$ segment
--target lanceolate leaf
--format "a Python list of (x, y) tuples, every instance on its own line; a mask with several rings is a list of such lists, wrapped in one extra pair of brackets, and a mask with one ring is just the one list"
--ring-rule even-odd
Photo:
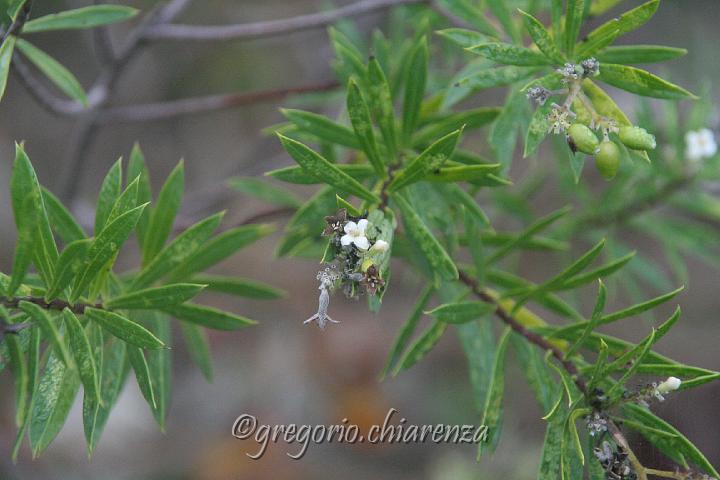
[(436, 117), (428, 119), (429, 125), (418, 132), (413, 138), (414, 145), (424, 146), (443, 136), (447, 135), (458, 129), (475, 129), (490, 123), (497, 117), (500, 112), (500, 108), (489, 107), (491, 108), (478, 108), (456, 113)]
[(618, 88), (640, 95), (657, 98), (668, 99), (696, 99), (696, 96), (683, 88), (666, 81), (644, 70), (629, 66), (614, 64), (603, 64), (600, 68), (599, 79)]
[(16, 47), (65, 94), (69, 97), (84, 105), (87, 105), (87, 99), (84, 90), (74, 75), (52, 57), (23, 39), (16, 40)]
[(184, 183), (184, 163), (182, 160), (170, 174), (160, 192), (149, 221), (148, 230), (143, 243), (144, 248), (143, 253), (143, 265), (148, 265), (162, 249), (170, 234), (183, 197)]
[(485, 57), (498, 63), (507, 65), (524, 66), (542, 66), (552, 64), (551, 60), (541, 53), (527, 48), (505, 43), (484, 43), (467, 49), (474, 53)]
[(387, 151), (388, 161), (393, 161), (396, 155), (397, 149), (397, 135), (395, 125), (395, 117), (392, 98), (389, 84), (381, 66), (377, 59), (371, 58), (368, 63), (368, 101), (370, 105), (371, 111), (380, 131)]
[(375, 202), (379, 202), (379, 198), (365, 187), (339, 168), (303, 144), (282, 135), (278, 134), (279, 139), (290, 156), (305, 170), (310, 174), (319, 180), (325, 182), (341, 191), (347, 192), (369, 201)]
[(566, 61), (566, 57), (559, 50), (551, 36), (542, 23), (530, 14), (520, 10), (520, 12), (523, 16), (526, 28), (534, 42), (545, 55), (554, 62), (561, 64)]
[(618, 30), (618, 35), (623, 35), (638, 28), (648, 21), (653, 16), (659, 5), (659, 0), (651, 0), (636, 8), (622, 14), (619, 18), (615, 18), (603, 24), (588, 34), (588, 42), (592, 41), (594, 38), (606, 35), (608, 31)]
[(390, 191), (395, 191), (420, 180), (427, 175), (440, 167), (449, 159), (456, 147), (463, 130), (456, 130), (437, 141), (431, 145), (418, 156), (413, 159), (408, 165), (395, 176), (389, 186)]
[(127, 359), (127, 344), (117, 339), (111, 340), (108, 347), (103, 351), (103, 338), (101, 330), (97, 329), (95, 334), (90, 336), (93, 347), (97, 352), (96, 356), (98, 368), (100, 372), (100, 379), (102, 404), (85, 395), (83, 403), (83, 422), (88, 454), (92, 455), (102, 434), (110, 412), (114, 406), (125, 382), (129, 371), (129, 363)]
[(86, 256), (92, 242), (90, 238), (72, 242), (67, 246), (58, 259), (55, 269), (53, 281), (47, 293), (46, 297), (50, 299), (56, 298), (69, 284), (70, 286), (84, 264)]
[(347, 146), (353, 148), (359, 148), (359, 142), (352, 130), (331, 120), (324, 116), (309, 112), (291, 109), (281, 109), (282, 113), (294, 124), (302, 131), (308, 133), (321, 140), (336, 144)]
[(606, 63), (615, 64), (637, 64), (661, 62), (674, 59), (683, 56), (688, 53), (686, 49), (652, 45), (633, 45), (629, 46), (610, 46), (597, 53), (596, 57), (602, 64)]
[(201, 274), (202, 275), (194, 275), (191, 280), (195, 283), (207, 285), (207, 290), (222, 293), (243, 297), (259, 299), (276, 299), (281, 298), (286, 294), (282, 290), (257, 281), (243, 278)]
[[(139, 178), (137, 200), (138, 205), (152, 201), (152, 190), (150, 182), (149, 173), (145, 162), (145, 158), (139, 144), (135, 143), (133, 147), (129, 158), (127, 178), (132, 179)], [(148, 206), (144, 211), (137, 223), (136, 230), (136, 234), (141, 250), (144, 250), (144, 245), (148, 230), (152, 211), (152, 207)]]
[(448, 324), (440, 321), (435, 321), (408, 349), (405, 353), (392, 374), (396, 376), (399, 372), (407, 369), (419, 362), (435, 346), (442, 336)]
[[(147, 358), (151, 381), (153, 386), (156, 400), (156, 407), (153, 411), (154, 416), (162, 431), (165, 431), (165, 421), (170, 405), (172, 382), (172, 371), (171, 367), (172, 353), (171, 349), (149, 350)], [(169, 320), (166, 316), (153, 312), (143, 313), (143, 318), (149, 327), (165, 344), (169, 346), (172, 340)]]
[(102, 183), (99, 194), (96, 209), (94, 229), (95, 235), (98, 235), (106, 225), (109, 216), (111, 211), (122, 191), (122, 159), (118, 159), (109, 170)]
[(209, 344), (205, 330), (201, 326), (186, 322), (181, 322), (181, 329), (190, 355), (194, 362), (200, 369), (204, 376), (208, 381), (212, 381), (213, 377), (213, 370), (212, 361)]
[(179, 235), (158, 254), (154, 256), (153, 260), (140, 272), (131, 285), (130, 290), (134, 290), (147, 287), (166, 275), (179, 266), (204, 245), (220, 224), (223, 213), (219, 213), (198, 222)]
[(355, 136), (359, 142), (369, 161), (380, 178), (386, 177), (386, 169), (380, 154), (373, 130), (369, 108), (356, 82), (352, 78), (348, 84), (347, 101), (347, 108), (349, 117), (353, 127)]
[(296, 208), (300, 206), (302, 202), (296, 195), (284, 188), (278, 187), (260, 179), (249, 177), (238, 177), (230, 180), (229, 183), (232, 188), (248, 195), (259, 199), (265, 202), (287, 207)]
[(59, 199), (48, 190), (42, 187), (42, 195), (47, 211), (49, 221), (52, 228), (57, 234), (62, 241), (66, 244), (85, 238), (85, 233), (83, 229), (68, 210), (62, 204)]
[[(324, 182), (299, 166), (291, 166), (277, 169), (264, 173), (266, 175), (288, 183), (301, 184), (318, 184)], [(371, 165), (363, 164), (339, 164), (335, 166), (345, 174), (358, 181), (362, 181), (373, 176), (375, 171)]]
[(13, 34), (6, 38), (0, 46), (0, 99), (2, 99), (5, 90), (15, 44), (16, 38)]
[[(488, 441), (489, 447), (493, 450), (497, 447), (500, 437), (503, 412), (502, 404), (504, 392), (505, 376), (504, 370), (505, 360), (505, 354), (511, 333), (510, 327), (507, 327), (501, 337), (496, 350), (491, 376), (487, 379), (489, 386), (485, 404), (482, 424), (488, 427), (489, 431), (489, 437)], [(481, 442), (478, 447), (478, 459), (482, 454), (484, 446)]]
[(33, 303), (21, 301), (18, 307), (38, 324), (43, 333), (43, 336), (49, 340), (52, 345), (58, 359), (71, 368), (73, 364), (68, 348), (58, 326), (58, 317), (52, 317), (50, 313), (41, 307)]
[(154, 309), (172, 306), (180, 304), (191, 299), (201, 292), (205, 287), (205, 285), (191, 284), (172, 284), (159, 287), (140, 290), (113, 298), (105, 302), (105, 307), (111, 309)]
[(162, 308), (163, 311), (179, 319), (210, 328), (220, 330), (235, 330), (255, 324), (256, 322), (250, 319), (209, 307), (187, 303), (186, 304)]
[(143, 326), (123, 316), (113, 312), (91, 308), (87, 308), (85, 313), (90, 319), (98, 324), (104, 329), (121, 339), (140, 348), (158, 349), (165, 347), (164, 343), (160, 340)]
[(454, 280), (458, 278), (458, 271), (452, 259), (431, 232), (405, 198), (396, 194), (393, 198), (400, 210), (407, 235), (416, 243), (433, 269), (435, 277), (436, 283), (442, 280)]
[(492, 312), (497, 308), (494, 304), (477, 301), (467, 301), (463, 302), (449, 303), (439, 306), (425, 313), (431, 315), (441, 321), (448, 323), (461, 324), (476, 320)]
[(72, 301), (77, 300), (85, 291), (100, 272), (117, 254), (121, 246), (127, 239), (134, 228), (146, 205), (141, 205), (121, 215), (105, 227), (95, 239), (89, 249), (85, 265), (78, 276), (73, 288)]
[(23, 28), (23, 33), (28, 33), (53, 30), (70, 29), (83, 29), (115, 23), (127, 20), (136, 15), (138, 11), (131, 7), (115, 5), (96, 5), (70, 10), (66, 10), (56, 14), (52, 14), (44, 16), (28, 21)]
[(30, 442), (34, 459), (42, 452), (58, 434), (65, 422), (78, 390), (80, 383), (76, 370), (66, 366), (55, 354), (51, 354), (46, 365), (37, 390), (29, 431)]
[(157, 408), (157, 404), (148, 364), (142, 349), (139, 348), (132, 345), (128, 345), (127, 350), (130, 363), (134, 371), (139, 388), (143, 396), (146, 400), (153, 411)]
[(422, 103), (426, 89), (427, 75), (428, 53), (427, 41), (423, 38), (417, 44), (411, 54), (405, 82), (405, 88), (403, 105), (402, 126), (403, 138), (408, 140), (414, 131), (419, 119)]
[(99, 375), (92, 349), (85, 331), (76, 316), (67, 307), (63, 312), (63, 316), (65, 324), (70, 340), (70, 344), (85, 392), (85, 395), (97, 402), (102, 402), (99, 379)]

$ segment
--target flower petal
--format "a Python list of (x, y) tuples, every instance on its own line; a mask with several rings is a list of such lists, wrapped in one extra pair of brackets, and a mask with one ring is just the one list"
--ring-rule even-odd
[(341, 244), (342, 246), (346, 246), (350, 245), (353, 241), (353, 237), (350, 235), (345, 235), (341, 237)]
[(345, 233), (349, 234), (351, 231), (357, 229), (357, 227), (358, 227), (356, 223), (352, 221), (350, 221), (345, 224), (344, 229)]
[(364, 236), (359, 236), (354, 238), (354, 243), (359, 249), (363, 250), (367, 250), (370, 247), (368, 239)]
[(368, 220), (366, 219), (361, 219), (357, 224), (358, 229), (361, 231), (361, 235), (364, 235), (366, 229), (368, 225)]

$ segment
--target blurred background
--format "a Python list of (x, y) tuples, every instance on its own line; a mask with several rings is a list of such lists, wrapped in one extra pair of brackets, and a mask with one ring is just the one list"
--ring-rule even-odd
[[(284, 454), (297, 452), (297, 446), (271, 445), (262, 460), (251, 460), (244, 454), (259, 449), (252, 440), (238, 441), (230, 435), (235, 417), (248, 412), (266, 424), (337, 424), (344, 418), (358, 425), (380, 424), (391, 406), (411, 424), (479, 424), (481, 420), (472, 399), (464, 357), (457, 338), (450, 332), (423, 362), (397, 377), (378, 381), (378, 375), (398, 329), (422, 287), (415, 273), (395, 265), (392, 284), (379, 315), (368, 314), (366, 304), (334, 296), (330, 314), (343, 322), (322, 332), (301, 323), (317, 309), (317, 261), (274, 257), (278, 233), (226, 261), (217, 272), (255, 278), (286, 290), (283, 300), (268, 302), (208, 296), (207, 302), (261, 321), (258, 326), (238, 332), (210, 332), (216, 371), (214, 383), (208, 384), (190, 361), (181, 341), (174, 350), (173, 399), (166, 432), (160, 432), (133, 379), (127, 383), (91, 462), (86, 458), (79, 402), (58, 438), (37, 461), (24, 450), (17, 466), (8, 462), (14, 437), (12, 381), (7, 373), (0, 374), (0, 479), (166, 479), (223, 480), (228, 479), (323, 478), (535, 479), (544, 429), (541, 413), (513, 358), (508, 364), (503, 437), (496, 453), (477, 464), (473, 445), (311, 445), (303, 460), (293, 461)], [(127, 156), (135, 140), (142, 144), (156, 189), (180, 158), (185, 159), (187, 191), (183, 214), (187, 218), (227, 208), (227, 222), (241, 221), (272, 208), (228, 189), (226, 180), (233, 175), (254, 176), (291, 163), (274, 138), (261, 134), (262, 129), (283, 120), (278, 107), (299, 104), (298, 98), (278, 99), (220, 111), (147, 122), (103, 124), (81, 150), (85, 161), (77, 168), (78, 141), (82, 139), (85, 119), (60, 117), (46, 112), (12, 76), (0, 111), (0, 270), (9, 272), (15, 239), (8, 189), (15, 140), (23, 140), (42, 183), (58, 194), (74, 191), (73, 212), (88, 219), (103, 175), (118, 156)], [(121, 105), (209, 94), (326, 84), (335, 78), (329, 63), (333, 57), (324, 28), (270, 38), (244, 41), (155, 44), (141, 51), (119, 81), (111, 103)], [(625, 38), (622, 43), (660, 43), (689, 49), (688, 56), (662, 65), (665, 76), (692, 90), (720, 76), (718, 55), (720, 4), (715, 0), (667, 1), (648, 25)], [(720, 370), (719, 273), (709, 266), (688, 258), (689, 286), (678, 299), (684, 315), (674, 332), (658, 345), (658, 351), (688, 364)], [(660, 414), (694, 441), (715, 465), (720, 464), (720, 382), (672, 396), (657, 408)], [(331, 5), (326, 0), (196, 0), (178, 21), (195, 24), (244, 23), (319, 11)], [(87, 87), (101, 68), (93, 53), (90, 32), (37, 35), (37, 44), (67, 65)], [(523, 264), (523, 274), (536, 279), (559, 269), (541, 255), (532, 255)], [(387, 12), (381, 11), (354, 19), (362, 36), (387, 25)], [(607, 331), (637, 341), (647, 332), (647, 323), (629, 321)], [(85, 5), (82, 1), (36, 2), (34, 14)], [(310, 102), (319, 113), (336, 116), (341, 102)], [(558, 208), (550, 187), (537, 213)], [(473, 101), (494, 106), (502, 102), (502, 90)], [(110, 30), (117, 44), (135, 24), (131, 23)], [(613, 92), (623, 108), (633, 110), (630, 98)], [(155, 2), (124, 2), (147, 11)], [(640, 453), (661, 466), (663, 460), (648, 450)], [(292, 188), (303, 197), (312, 194), (313, 188)], [(469, 140), (482, 150), (483, 138)], [(127, 251), (126, 259), (130, 265), (136, 252)]]

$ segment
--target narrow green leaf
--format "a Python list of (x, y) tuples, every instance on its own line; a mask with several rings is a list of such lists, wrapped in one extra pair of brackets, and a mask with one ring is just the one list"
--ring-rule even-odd
[[(504, 394), (505, 376), (504, 372), (505, 358), (508, 343), (512, 330), (508, 326), (500, 338), (496, 351), (491, 376), (487, 379), (489, 386), (483, 416), (482, 424), (488, 427), (489, 433), (488, 446), (492, 451), (496, 448), (500, 438), (503, 413), (502, 403)], [(482, 454), (485, 446), (481, 442), (478, 446), (478, 460)]]
[(55, 352), (59, 359), (67, 366), (72, 367), (72, 360), (65, 342), (56, 323), (58, 317), (51, 317), (50, 313), (38, 305), (24, 301), (19, 302), (19, 308), (38, 324), (43, 333), (43, 336), (49, 340), (52, 345)]
[(71, 408), (80, 384), (77, 371), (66, 366), (53, 352), (49, 358), (45, 367), (43, 375), (38, 386), (29, 429), (29, 435), (33, 458), (37, 458), (58, 434), (63, 426)]
[(170, 279), (183, 279), (197, 272), (201, 272), (221, 262), (243, 248), (275, 231), (275, 226), (268, 224), (253, 224), (232, 228), (205, 242), (191, 253), (170, 275)]
[(193, 298), (201, 292), (205, 287), (205, 285), (193, 284), (172, 284), (159, 287), (140, 290), (109, 299), (105, 303), (105, 308), (112, 309), (157, 309), (177, 305), (185, 302)]
[(605, 304), (607, 291), (601, 279), (599, 282), (599, 288), (595, 306), (592, 313), (591, 320), (589, 321), (587, 326), (581, 335), (565, 353), (565, 358), (570, 358), (584, 343), (584, 342), (597, 327), (601, 319)]
[[(510, 66), (494, 66), (478, 70), (460, 78), (455, 83), (452, 87), (466, 89), (473, 91), (494, 87), (509, 85), (516, 82), (527, 78), (538, 71), (538, 67)], [(446, 95), (445, 102), (447, 107), (448, 98), (452, 98), (450, 95), (452, 91), (450, 89)]]
[(614, 64), (602, 64), (600, 68), (600, 73), (598, 78), (606, 83), (621, 89), (644, 96), (665, 99), (697, 99), (698, 97), (683, 88), (666, 81), (644, 70), (629, 66)]
[[(645, 428), (638, 430), (638, 432), (654, 445), (662, 452), (675, 460), (679, 454), (693, 464), (708, 474), (715, 477), (720, 477), (720, 474), (694, 444), (673, 426), (661, 419), (645, 408), (632, 403), (625, 403), (623, 409), (624, 416), (636, 422), (644, 427), (648, 427), (668, 433), (669, 435), (658, 436), (652, 434)], [(629, 424), (629, 428), (633, 428), (634, 424)]]
[[(523, 156), (525, 158), (532, 154), (542, 142), (549, 132), (550, 125), (548, 120), (548, 116), (552, 108), (552, 102), (545, 102), (545, 104), (538, 106), (533, 115), (530, 121), (526, 135)], [(553, 73), (532, 82), (531, 85), (535, 85), (542, 86), (550, 90), (558, 88), (560, 84), (560, 78), (557, 73)]]
[(468, 48), (477, 45), (490, 42), (490, 38), (486, 35), (482, 33), (462, 28), (449, 28), (436, 31), (435, 33), (464, 48)]
[(419, 155), (412, 160), (406, 167), (396, 174), (388, 188), (389, 191), (396, 191), (420, 180), (439, 168), (449, 159), (458, 144), (462, 132), (462, 128), (447, 135), (433, 143)]
[(84, 90), (75, 76), (66, 68), (49, 55), (28, 42), (20, 38), (16, 42), (16, 47), (54, 84), (64, 93), (69, 97), (85, 106), (88, 104), (86, 95)]
[(432, 296), (434, 289), (429, 285), (424, 288), (414, 306), (408, 318), (404, 323), (399, 332), (391, 348), (387, 358), (386, 363), (381, 374), (382, 380), (389, 372), (393, 370), (401, 356), (410, 338), (414, 332), (418, 323), (422, 316), (425, 307)]
[[(288, 183), (299, 184), (314, 184), (325, 183), (321, 180), (299, 166), (290, 166), (266, 172), (265, 175)], [(364, 164), (339, 164), (335, 166), (345, 174), (358, 181), (362, 181), (374, 176), (375, 172), (372, 166)]]
[(5, 91), (13, 54), (16, 40), (14, 34), (5, 39), (0, 47), (0, 99), (2, 99)]
[[(127, 171), (127, 178), (132, 179), (139, 178), (137, 200), (137, 204), (144, 204), (152, 201), (152, 190), (150, 182), (149, 172), (145, 162), (145, 158), (139, 144), (135, 142), (130, 154)], [(149, 226), (152, 209), (152, 207), (148, 206), (138, 221), (136, 228), (136, 233), (139, 245), (142, 252), (144, 249), (144, 245)]]
[(140, 272), (131, 285), (130, 290), (135, 290), (149, 286), (183, 264), (196, 252), (203, 247), (219, 225), (224, 213), (218, 213), (198, 222), (179, 235), (158, 254), (153, 256), (153, 260)]
[[(20, 259), (22, 260), (17, 271), (18, 276), (24, 275), (27, 267), (27, 257), (28, 251), (32, 251), (32, 258), (41, 278), (46, 285), (51, 283), (53, 275), (53, 269), (59, 255), (49, 222), (37, 176), (27, 155), (21, 145), (16, 144), (16, 153), (11, 182), (11, 195), (14, 215), (18, 230), (23, 236), (23, 241), (29, 240), (30, 244), (18, 247), (25, 253)], [(15, 270), (8, 290), (11, 295), (23, 279), (16, 277)]]
[(376, 58), (370, 58), (368, 65), (368, 100), (372, 114), (381, 133), (387, 153), (388, 158), (387, 163), (392, 163), (396, 157), (397, 151), (397, 137), (392, 96), (389, 83), (379, 62)]
[(143, 348), (154, 349), (164, 348), (165, 344), (143, 326), (123, 316), (113, 312), (91, 308), (86, 308), (85, 313), (88, 317), (110, 333), (132, 345)]
[(101, 271), (117, 254), (121, 246), (127, 239), (134, 228), (146, 205), (141, 205), (121, 215), (103, 229), (90, 246), (85, 263), (85, 267), (77, 277), (70, 300), (75, 301), (82, 295)]
[(86, 333), (76, 316), (67, 308), (63, 310), (63, 317), (70, 341), (70, 346), (73, 353), (81, 381), (85, 391), (85, 395), (102, 404), (98, 371), (92, 349)]
[(106, 224), (111, 211), (122, 191), (122, 159), (118, 159), (110, 169), (102, 182), (96, 207), (94, 230), (96, 236), (102, 231)]
[(579, 274), (563, 282), (559, 289), (566, 290), (573, 289), (600, 278), (603, 278), (619, 270), (635, 257), (636, 252), (633, 251), (620, 258), (619, 258), (583, 274)]
[(456, 265), (452, 259), (412, 207), (405, 198), (396, 194), (393, 199), (401, 211), (403, 222), (407, 235), (416, 243), (418, 247), (432, 267), (436, 283), (438, 283), (442, 280), (454, 280), (458, 278), (458, 271)]
[(199, 274), (192, 277), (192, 282), (204, 285), (207, 285), (207, 290), (222, 293), (243, 297), (258, 299), (276, 299), (281, 298), (285, 295), (284, 291), (258, 281), (243, 278), (233, 277), (228, 277), (216, 275)]
[(341, 191), (347, 192), (369, 201), (374, 202), (379, 202), (379, 198), (356, 180), (320, 155), (301, 143), (279, 134), (277, 134), (283, 146), (290, 156), (305, 170), (317, 179), (330, 185)]
[(429, 174), (421, 180), (446, 183), (471, 182), (486, 180), (498, 172), (500, 164), (486, 164), (484, 165), (466, 165), (454, 167), (442, 167), (429, 173)]
[(624, 13), (618, 18), (614, 18), (601, 25), (587, 35), (587, 42), (591, 42), (594, 38), (606, 35), (608, 31), (618, 30), (618, 35), (623, 35), (638, 28), (647, 22), (655, 13), (659, 5), (659, 0), (651, 0), (637, 7)]
[(148, 364), (142, 349), (128, 344), (128, 358), (133, 369), (134, 370), (137, 383), (142, 394), (153, 411), (157, 408), (157, 404), (153, 386), (150, 378), (150, 374)]
[(493, 312), (496, 308), (494, 304), (477, 301), (463, 301), (465, 302), (445, 303), (425, 313), (433, 316), (440, 321), (448, 323), (459, 324), (465, 323), (482, 318), (486, 315)]
[(52, 283), (46, 294), (46, 299), (52, 299), (57, 298), (62, 291), (72, 284), (80, 270), (83, 266), (92, 241), (91, 239), (85, 239), (72, 242), (67, 246), (58, 259), (55, 269), (55, 275)]
[(95, 357), (100, 376), (102, 403), (97, 402), (88, 396), (84, 396), (83, 407), (83, 423), (85, 436), (87, 444), (88, 455), (91, 455), (96, 448), (112, 409), (118, 398), (129, 372), (126, 343), (116, 339), (111, 340), (107, 349), (103, 350), (103, 338), (102, 331), (96, 325), (90, 324), (93, 335), (89, 336), (91, 344), (96, 351)]
[(144, 242), (144, 248), (142, 261), (143, 265), (148, 265), (163, 248), (172, 230), (176, 215), (182, 202), (185, 181), (184, 178), (184, 162), (180, 161), (179, 163), (171, 173), (164, 184), (159, 194), (149, 221), (148, 230)]
[(36, 398), (36, 394), (39, 382), (40, 359), (40, 352), (41, 330), (33, 327), (30, 331), (30, 339), (28, 343), (28, 380), (26, 385), (27, 389), (25, 393), (28, 397), (27, 402), (28, 408), (21, 424), (18, 430), (12, 452), (12, 461), (16, 462), (23, 439), (29, 427)]
[(394, 376), (400, 372), (408, 369), (424, 358), (432, 349), (442, 337), (447, 327), (447, 323), (439, 321), (435, 321), (430, 327), (417, 338), (404, 354), (393, 371)]
[(193, 361), (200, 369), (205, 378), (211, 383), (213, 379), (213, 370), (212, 361), (209, 344), (205, 330), (201, 326), (186, 322), (181, 322), (181, 329), (189, 353)]
[(579, 34), (583, 19), (585, 8), (585, 4), (590, 0), (568, 0), (565, 18), (564, 41), (565, 39), (565, 50), (568, 55), (572, 57), (576, 40)]
[[(153, 411), (154, 416), (162, 431), (165, 432), (165, 421), (170, 405), (172, 381), (172, 350), (168, 349), (148, 351), (147, 358), (151, 381), (154, 388), (157, 406)], [(172, 338), (170, 326), (170, 319), (164, 316), (153, 312), (148, 312), (145, 320), (152, 331), (168, 346), (171, 344)]]
[(282, 114), (302, 131), (312, 135), (320, 140), (353, 148), (359, 148), (360, 146), (358, 139), (353, 131), (347, 127), (337, 123), (324, 116), (310, 112), (292, 109), (281, 109)]
[(14, 335), (7, 335), (4, 339), (7, 345), (8, 358), (11, 371), (15, 381), (15, 391), (16, 409), (15, 422), (17, 426), (21, 426), (28, 413), (28, 400), (27, 393), (29, 380), (28, 363), (20, 344), (20, 340)]
[(524, 66), (540, 66), (551, 65), (553, 62), (540, 52), (535, 51), (524, 47), (505, 43), (493, 43), (495, 42), (476, 45), (466, 50), (489, 59), (495, 62), (507, 65)]
[(235, 330), (256, 324), (253, 320), (209, 307), (187, 303), (185, 304), (160, 309), (178, 319), (217, 330)]
[(55, 195), (48, 190), (42, 187), (42, 197), (45, 205), (52, 230), (56, 232), (59, 237), (66, 245), (86, 237), (84, 230), (71, 214)]
[(293, 208), (297, 208), (303, 203), (296, 195), (284, 188), (277, 187), (259, 179), (251, 177), (237, 177), (229, 180), (229, 185), (234, 189), (268, 203)]
[(609, 29), (600, 35), (589, 38), (576, 46), (576, 58), (581, 59), (585, 59), (595, 55), (599, 51), (607, 47), (613, 43), (620, 33), (619, 29)]
[(596, 54), (596, 58), (603, 64), (607, 63), (616, 64), (637, 64), (661, 62), (671, 60), (686, 55), (687, 49), (653, 45), (630, 45), (628, 46), (610, 46), (601, 51)]
[(561, 53), (550, 34), (540, 21), (530, 14), (522, 10), (518, 10), (523, 17), (525, 26), (533, 41), (538, 47), (543, 54), (557, 64), (562, 64), (566, 61), (566, 57)]
[(28, 21), (23, 28), (23, 33), (30, 33), (43, 31), (69, 29), (85, 29), (125, 21), (135, 16), (139, 11), (128, 6), (110, 5), (94, 5), (70, 10), (66, 10), (55, 14), (50, 14)]
[(423, 147), (441, 137), (449, 134), (456, 130), (461, 129), (472, 130), (488, 124), (495, 120), (500, 112), (500, 108), (495, 107), (471, 109), (463, 112), (449, 114), (428, 119), (429, 125), (416, 133), (413, 137), (413, 144), (418, 145)]
[(406, 73), (402, 117), (402, 131), (403, 137), (407, 142), (414, 132), (419, 120), (423, 100), (426, 88), (427, 79), (428, 51), (427, 40), (423, 37), (416, 45), (411, 53), (408, 68)]
[(455, 326), (460, 338), (467, 361), (469, 375), (473, 393), (474, 405), (479, 413), (483, 414), (489, 392), (489, 385), (488, 380), (491, 376), (496, 352), (496, 340), (493, 330), (492, 322), (486, 321), (478, 321)]
[(352, 79), (348, 82), (347, 99), (347, 110), (354, 132), (356, 138), (379, 177), (384, 179), (387, 175), (386, 168), (380, 154), (373, 130), (373, 125), (371, 120), (369, 108), (356, 82)]

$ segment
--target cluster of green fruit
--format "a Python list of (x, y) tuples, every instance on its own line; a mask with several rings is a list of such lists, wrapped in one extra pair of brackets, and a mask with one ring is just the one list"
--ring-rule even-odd
[[(609, 138), (605, 131), (601, 142), (592, 129), (581, 123), (574, 123), (567, 129), (567, 139), (572, 150), (581, 152), (590, 155), (594, 155), (596, 168), (603, 177), (609, 180), (616, 175), (620, 164), (621, 152), (617, 143)], [(617, 136), (622, 144), (633, 150), (653, 150), (656, 146), (655, 137), (643, 128), (635, 126), (625, 126), (618, 129)]]

